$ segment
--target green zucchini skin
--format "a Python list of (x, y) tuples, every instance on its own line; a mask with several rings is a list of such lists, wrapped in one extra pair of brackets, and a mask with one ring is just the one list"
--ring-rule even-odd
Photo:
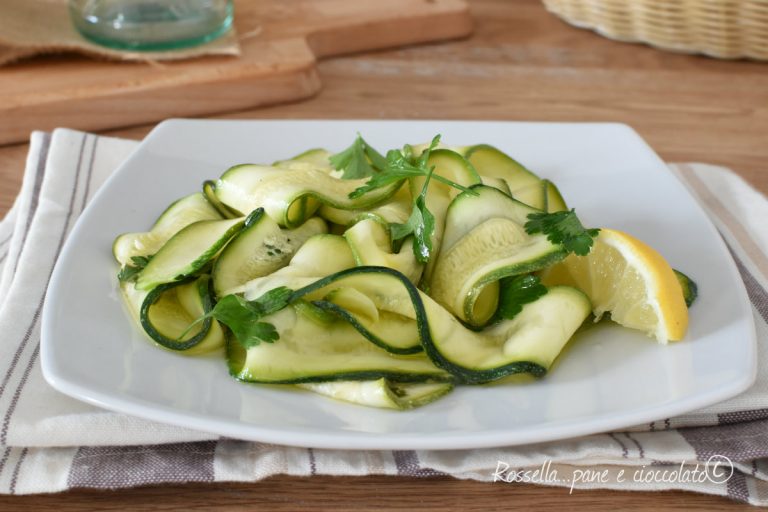
[[(228, 364), (231, 375), (240, 381), (282, 384), (347, 380), (373, 380), (386, 377), (398, 382), (452, 381), (454, 377), (435, 366), (427, 356), (419, 356), (421, 349), (421, 337), (417, 331), (415, 351), (412, 347), (390, 347), (382, 340), (375, 344), (366, 328), (359, 322), (346, 322), (353, 314), (339, 315), (342, 310), (331, 307), (323, 308), (321, 299), (340, 287), (334, 287), (335, 282), (347, 276), (357, 275), (356, 270), (361, 268), (363, 275), (371, 269), (382, 269), (387, 273), (393, 272), (397, 275), (403, 275), (386, 267), (352, 267), (319, 279), (314, 279), (310, 284), (296, 290), (288, 300), (296, 315), (306, 315), (304, 305), (323, 313), (332, 309), (331, 322), (326, 319), (314, 319), (306, 320), (315, 324), (311, 331), (320, 334), (331, 332), (333, 337), (345, 338), (345, 329), (359, 338), (360, 347), (370, 345), (370, 349), (363, 349), (362, 356), (373, 355), (372, 367), (338, 368), (329, 363), (327, 368), (297, 369), (274, 368), (270, 363), (252, 366), (247, 363), (248, 352), (234, 339), (230, 337), (227, 344)], [(294, 333), (290, 336), (302, 336), (297, 343), (302, 339), (315, 340), (311, 333), (295, 334), (302, 329), (297, 323), (288, 323), (289, 328)], [(274, 321), (280, 333), (280, 311), (273, 317), (265, 317), (266, 321)], [(417, 358), (401, 366), (395, 359), (399, 358)], [(347, 247), (342, 238), (324, 234), (326, 238), (340, 241)], [(288, 355), (278, 353), (278, 357), (288, 357), (296, 349), (286, 348)], [(275, 345), (287, 342), (292, 338), (276, 340)], [(275, 357), (274, 353), (270, 347), (265, 357)], [(250, 350), (262, 350), (261, 344)], [(342, 346), (350, 346), (348, 341), (342, 341)], [(392, 349), (397, 349), (410, 348), (394, 353)], [(315, 348), (306, 353), (312, 353), (319, 345), (314, 345)], [(298, 309), (294, 304), (303, 306)], [(276, 281), (270, 288), (280, 282)]]
[(517, 200), (500, 190), (483, 184), (479, 184), (469, 187), (474, 194), (460, 193), (453, 199), (446, 212), (446, 231), (443, 242), (444, 244), (443, 251), (448, 251), (462, 238), (475, 227), (490, 219), (497, 218), (505, 218), (522, 225), (527, 222), (529, 214), (543, 211)]
[(366, 219), (371, 219), (384, 225), (391, 223), (404, 223), (408, 220), (413, 206), (413, 202), (410, 191), (408, 186), (403, 185), (384, 204), (368, 209), (360, 209), (352, 210), (335, 208), (327, 205), (322, 205), (317, 212), (320, 217), (324, 218), (330, 222), (347, 227)]
[[(146, 267), (139, 273), (136, 284), (136, 288), (142, 290), (150, 290), (161, 284), (182, 280), (198, 273), (211, 261), (228, 242), (244, 228), (248, 226), (264, 214), (262, 210), (257, 209), (244, 219), (231, 219), (216, 221), (201, 221), (189, 225), (171, 237), (155, 255)], [(199, 236), (195, 231), (202, 228), (208, 228), (213, 223), (221, 223), (226, 229), (201, 252), (193, 253), (194, 259), (190, 260), (186, 251), (179, 249), (178, 245), (188, 244), (194, 241), (195, 236)]]
[[(160, 285), (151, 290), (145, 298), (141, 306), (139, 317), (141, 325), (148, 336), (162, 347), (175, 351), (187, 351), (199, 345), (207, 336), (214, 322), (213, 318), (207, 318), (202, 322), (200, 332), (188, 340), (182, 342), (165, 336), (157, 330), (150, 320), (149, 313), (152, 306), (158, 301), (162, 294), (174, 288), (194, 281), (196, 277), (191, 277), (184, 280)], [(209, 312), (214, 308), (213, 294), (210, 280), (208, 276), (202, 276), (198, 281), (197, 286), (205, 314)]]
[(310, 302), (315, 306), (324, 311), (328, 312), (341, 318), (350, 324), (361, 334), (372, 343), (394, 354), (407, 355), (422, 352), (423, 349), (421, 345), (403, 348), (394, 346), (377, 336), (369, 330), (350, 313), (344, 308), (332, 302), (324, 300)]
[(470, 351), (460, 345), (457, 351), (456, 339), (448, 331), (437, 337), (433, 334), (432, 339), (439, 356), (457, 371), (461, 371), (476, 383), (498, 379), (499, 375), (526, 372), (539, 377), (551, 367), (565, 346), (591, 313), (591, 303), (584, 293), (572, 287), (557, 286), (547, 289), (546, 293), (532, 301), (522, 305), (522, 310), (513, 316), (501, 319), (481, 330), (479, 338), (469, 340), (474, 350)]
[(465, 384), (480, 384), (499, 379), (512, 374), (521, 373), (529, 373), (536, 377), (541, 377), (546, 373), (547, 369), (533, 362), (520, 361), (488, 370), (472, 370), (454, 363), (442, 354), (433, 340), (425, 307), (418, 289), (405, 278), (397, 276), (404, 285), (414, 305), (423, 347), (425, 351), (435, 365), (454, 375), (458, 382)]
[(564, 250), (551, 252), (545, 256), (529, 262), (517, 265), (509, 266), (491, 273), (487, 274), (477, 281), (471, 292), (466, 297), (463, 304), (463, 310), (464, 318), (459, 319), (463, 321), (468, 321), (469, 325), (481, 326), (484, 322), (474, 322), (474, 307), (478, 298), (486, 286), (499, 281), (507, 277), (531, 273), (545, 268), (563, 260), (569, 254)]
[(698, 296), (698, 284), (688, 276), (682, 272), (677, 270), (673, 270), (677, 279), (681, 286), (686, 306), (690, 308), (696, 300)]
[(545, 367), (533, 362), (523, 361), (519, 361), (491, 369), (485, 370), (468, 370), (445, 359), (438, 363), (436, 358), (441, 358), (439, 351), (435, 350), (435, 354), (430, 354), (435, 364), (456, 376), (462, 384), (483, 384), (495, 381), (510, 375), (525, 373), (537, 378), (543, 377), (548, 371)]
[(310, 164), (295, 169), (243, 164), (229, 169), (218, 180), (215, 187), (216, 195), (223, 204), (240, 211), (251, 211), (256, 208), (263, 207), (269, 215), (282, 226), (294, 229), (315, 213), (322, 204), (340, 209), (355, 210), (373, 207), (387, 200), (395, 194), (405, 180), (381, 188), (354, 199), (349, 198), (349, 194), (359, 187), (367, 183), (368, 179), (352, 180), (344, 180), (332, 177), (327, 170), (318, 169)]
[(176, 200), (167, 207), (154, 223), (148, 232), (125, 233), (118, 236), (113, 242), (112, 251), (116, 261), (122, 265), (131, 264), (132, 256), (150, 256), (154, 254), (174, 235), (187, 226), (195, 222), (210, 220), (221, 220), (222, 216), (205, 198), (202, 193), (195, 193)]
[(363, 219), (347, 229), (343, 235), (352, 251), (357, 266), (385, 266), (396, 269), (404, 274), (414, 283), (418, 283), (423, 271), (423, 265), (417, 261), (413, 253), (414, 238), (410, 236), (400, 241), (398, 252), (393, 252), (389, 225), (377, 221), (373, 219)]
[[(471, 369), (458, 365), (443, 355), (434, 341), (430, 329), (429, 322), (424, 303), (419, 290), (402, 274), (388, 267), (357, 267), (339, 272), (321, 279), (301, 289), (295, 291), (291, 298), (291, 302), (328, 286), (339, 280), (352, 275), (383, 274), (397, 279), (406, 290), (413, 306), (417, 326), (423, 349), (436, 366), (452, 374), (457, 382), (467, 384), (477, 384), (489, 382), (516, 373), (529, 373), (537, 377), (544, 375), (547, 369), (539, 364), (529, 361), (518, 361), (495, 368), (483, 370)], [(344, 375), (337, 380), (354, 380), (348, 375)], [(364, 377), (361, 375), (355, 375), (356, 380)], [(364, 378), (379, 378), (369, 375)], [(395, 381), (400, 378), (391, 376)]]
[(453, 378), (448, 374), (441, 375), (436, 373), (430, 375), (405, 372), (375, 370), (327, 373), (322, 375), (299, 376), (292, 378), (269, 380), (263, 380), (250, 374), (244, 367), (246, 351), (234, 337), (228, 331), (226, 346), (227, 363), (230, 375), (238, 381), (257, 384), (293, 384), (361, 380), (374, 380), (382, 378), (386, 378), (396, 382), (407, 383), (440, 382), (452, 382)]
[(282, 228), (266, 214), (263, 208), (257, 208), (249, 217), (247, 224), (227, 244), (221, 251), (213, 264), (212, 275), (214, 290), (217, 297), (221, 297), (231, 290), (255, 278), (268, 275), (286, 266), (299, 248), (313, 235), (327, 233), (327, 226), (324, 220), (316, 217), (310, 218), (302, 225), (292, 230), (286, 230)]
[[(562, 246), (552, 243), (543, 235), (529, 235), (525, 233), (524, 226), (529, 214), (539, 211), (509, 196), (500, 190), (484, 185), (477, 185), (471, 188), (475, 195), (464, 192), (456, 196), (447, 210), (443, 246), (434, 265), (431, 286), (431, 296), (463, 322), (476, 326), (484, 325), (492, 316), (495, 303), (491, 298), (494, 289), (488, 289), (480, 308), (480, 315), (475, 310), (481, 296), (487, 287), (505, 277), (528, 273), (542, 269), (565, 258), (567, 252)], [(495, 241), (495, 245), (490, 245), (490, 241)]]
[(220, 201), (216, 195), (215, 190), (216, 183), (212, 180), (206, 180), (203, 184), (203, 194), (205, 198), (219, 213), (224, 219), (238, 218), (244, 216), (244, 214), (227, 206)]

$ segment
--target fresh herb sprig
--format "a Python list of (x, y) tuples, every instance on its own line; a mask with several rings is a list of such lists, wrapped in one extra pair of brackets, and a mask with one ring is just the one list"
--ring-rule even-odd
[(353, 144), (344, 150), (336, 154), (332, 155), (329, 159), (332, 166), (337, 170), (342, 171), (342, 179), (359, 179), (374, 175), (378, 172), (383, 171), (387, 164), (387, 159), (371, 146), (358, 134)]
[(434, 253), (432, 240), (435, 230), (435, 218), (428, 208), (426, 202), (427, 193), (431, 180), (435, 180), (462, 191), (474, 194), (472, 190), (442, 176), (434, 174), (434, 166), (429, 166), (428, 161), (433, 150), (439, 145), (441, 135), (437, 135), (432, 140), (429, 146), (416, 159), (410, 146), (406, 146), (401, 150), (391, 150), (387, 153), (386, 165), (382, 171), (371, 176), (367, 183), (351, 192), (348, 197), (355, 199), (373, 190), (391, 185), (412, 177), (425, 177), (420, 193), (414, 199), (413, 208), (409, 217), (405, 223), (390, 223), (390, 229), (391, 239), (393, 244), (411, 235), (414, 236), (413, 252), (418, 262), (426, 263)]
[(152, 257), (151, 255), (149, 256), (132, 256), (131, 259), (134, 265), (126, 265), (122, 267), (118, 273), (118, 278), (121, 282), (134, 281), (138, 275), (148, 264)]
[(529, 274), (527, 275), (516, 276), (503, 279), (500, 284), (499, 303), (494, 319), (497, 321), (504, 319), (511, 319), (521, 312), (524, 305), (535, 301), (547, 293), (547, 288), (542, 284), (537, 276)]
[(571, 210), (548, 213), (533, 213), (528, 215), (528, 220), (525, 225), (525, 229), (528, 234), (534, 234), (541, 233), (546, 235), (548, 240), (556, 244), (561, 244), (567, 251), (583, 256), (589, 254), (593, 243), (593, 239), (599, 234), (599, 229), (588, 229), (584, 227), (572, 208)]
[(390, 223), (390, 234), (393, 244), (400, 240), (412, 235), (414, 236), (413, 251), (417, 261), (424, 263), (428, 262), (433, 253), (433, 248), (432, 239), (435, 229), (435, 220), (434, 216), (427, 207), (426, 202), (426, 194), (430, 180), (433, 176), (433, 168), (430, 168), (428, 172), (420, 194), (415, 198), (413, 208), (408, 220), (404, 223)]
[(226, 296), (219, 300), (212, 310), (194, 321), (179, 338), (180, 341), (197, 324), (208, 318), (214, 318), (228, 327), (242, 346), (246, 349), (256, 346), (262, 342), (272, 343), (279, 339), (279, 334), (274, 325), (261, 319), (284, 308), (290, 304), (293, 291), (286, 287), (277, 287), (265, 293), (256, 299), (249, 301), (237, 295), (231, 294)]
[[(349, 193), (349, 198), (353, 199), (358, 198), (371, 191), (414, 177), (425, 177), (431, 172), (427, 164), (430, 155), (440, 142), (440, 135), (436, 135), (428, 148), (424, 150), (418, 158), (414, 158), (408, 145), (402, 150), (393, 149), (387, 152), (386, 164), (382, 171), (371, 176), (367, 183)], [(470, 189), (442, 176), (435, 174), (432, 179), (463, 191), (470, 191)]]

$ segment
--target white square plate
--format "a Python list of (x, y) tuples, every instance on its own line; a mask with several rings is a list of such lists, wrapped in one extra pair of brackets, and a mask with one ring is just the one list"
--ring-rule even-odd
[[(61, 392), (102, 407), (149, 419), (233, 437), (288, 445), (350, 449), (455, 449), (520, 444), (565, 438), (627, 427), (684, 413), (728, 398), (746, 389), (755, 378), (755, 334), (749, 301), (733, 260), (718, 233), (696, 202), (637, 134), (625, 125), (446, 121), (235, 121), (171, 120), (158, 126), (97, 194), (76, 225), (56, 266), (44, 311), (42, 339), (42, 368), (47, 381)], [(586, 225), (622, 229), (649, 243), (699, 284), (700, 296), (692, 308), (687, 339), (664, 347), (639, 333), (611, 325), (599, 325), (573, 340), (549, 375), (535, 382), (519, 385), (460, 387), (440, 401), (413, 411), (402, 412), (365, 408), (286, 388), (242, 384), (229, 377), (222, 354), (192, 359), (156, 348), (137, 331), (120, 302), (110, 246), (117, 233), (146, 230), (170, 201), (199, 189), (203, 180), (217, 177), (229, 166), (245, 162), (268, 162), (289, 157), (313, 146), (337, 151), (349, 145), (358, 130), (374, 147), (385, 149), (428, 140), (440, 132), (446, 145), (489, 143), (514, 156), (542, 176), (554, 180)]]

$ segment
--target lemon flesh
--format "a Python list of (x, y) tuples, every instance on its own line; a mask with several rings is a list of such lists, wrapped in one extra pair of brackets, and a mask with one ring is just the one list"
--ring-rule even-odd
[(610, 313), (612, 320), (624, 326), (642, 331), (655, 338), (661, 343), (683, 339), (688, 325), (688, 313), (682, 288), (671, 266), (658, 252), (641, 241), (623, 232), (610, 229), (601, 229), (590, 254), (586, 256), (571, 255), (561, 262), (543, 271), (541, 280), (547, 285), (568, 285), (577, 287), (586, 293), (593, 305), (593, 312), (598, 320), (604, 313)]

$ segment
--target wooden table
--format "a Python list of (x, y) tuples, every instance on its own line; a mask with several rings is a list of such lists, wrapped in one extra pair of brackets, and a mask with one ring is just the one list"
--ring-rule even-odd
[[(305, 102), (220, 116), (230, 118), (404, 118), (575, 121), (617, 121), (632, 125), (667, 161), (702, 161), (730, 166), (763, 192), (768, 192), (768, 65), (748, 62), (723, 62), (702, 57), (670, 54), (642, 46), (611, 42), (592, 33), (573, 28), (546, 13), (538, 0), (473, 0), (477, 31), (470, 40), (332, 59), (319, 65), (325, 89), (313, 99)], [(298, 478), (279, 476), (256, 484), (176, 485), (110, 492), (76, 491), (55, 495), (20, 497), (0, 496), (0, 510), (87, 510), (94, 509), (169, 510), (173, 509), (294, 511), (303, 509), (345, 511), (418, 509), (480, 511), (520, 508), (579, 507), (590, 510), (733, 509), (740, 507), (726, 499), (680, 492), (638, 493), (608, 491), (574, 491), (530, 485), (491, 484), (442, 478), (418, 480), (389, 477), (331, 478), (327, 477)], [(0, 147), (0, 212), (9, 208), (18, 190), (27, 146)], [(152, 127), (145, 126), (111, 132), (118, 136), (141, 138)]]

